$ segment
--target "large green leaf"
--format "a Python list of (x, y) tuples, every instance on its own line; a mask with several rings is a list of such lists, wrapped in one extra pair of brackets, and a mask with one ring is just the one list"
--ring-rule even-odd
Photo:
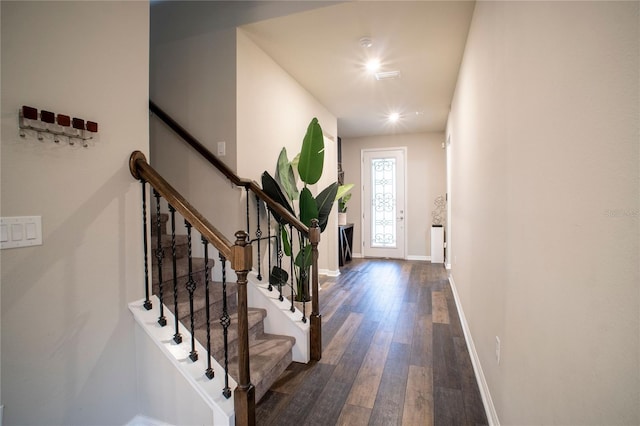
[(298, 166), (300, 158), (300, 153), (299, 153), (292, 159), (291, 163), (292, 167), (296, 170), (298, 169)]
[(308, 188), (304, 187), (300, 193), (300, 221), (310, 228), (312, 219), (318, 219), (318, 210), (317, 206), (316, 201)]
[(343, 197), (353, 188), (354, 184), (353, 183), (349, 184), (339, 185), (336, 195), (335, 200), (337, 200)]
[(303, 269), (311, 266), (312, 262), (312, 247), (310, 244), (306, 244), (298, 253), (294, 261), (295, 265)]
[[(292, 214), (295, 215), (295, 214), (287, 198), (282, 191), (280, 187), (274, 178), (266, 171), (262, 175), (262, 186), (265, 193), (275, 201), (280, 204)], [(278, 223), (283, 224), (285, 223), (284, 219), (278, 214), (273, 210), (269, 208), (273, 214), (274, 218)]]
[(322, 191), (316, 198), (316, 203), (318, 212), (318, 216), (319, 226), (322, 233), (327, 225), (329, 216), (334, 202), (336, 198), (336, 194), (338, 190), (338, 184), (334, 182)]
[(302, 181), (309, 185), (317, 183), (321, 176), (323, 171), (324, 155), (324, 143), (322, 131), (317, 119), (314, 116), (308, 127), (303, 141), (298, 168), (299, 175)]
[(296, 184), (296, 179), (294, 175), (292, 164), (288, 160), (286, 148), (283, 147), (280, 153), (278, 160), (275, 179), (279, 182), (287, 197), (292, 201), (298, 199), (299, 193)]

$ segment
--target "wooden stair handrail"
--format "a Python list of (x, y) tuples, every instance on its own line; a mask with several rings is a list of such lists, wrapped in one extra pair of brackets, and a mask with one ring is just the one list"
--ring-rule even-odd
[(205, 146), (151, 100), (149, 100), (149, 109), (153, 113), (168, 126), (187, 143), (199, 153), (212, 165), (218, 170), (235, 185), (245, 187), (251, 191), (268, 205), (268, 207), (305, 235), (309, 235), (309, 228), (280, 204), (267, 195), (255, 181), (241, 178), (232, 170), (205, 147)]
[(232, 261), (233, 252), (232, 250), (233, 244), (207, 220), (176, 190), (154, 169), (150, 166), (142, 152), (138, 151), (134, 151), (130, 156), (129, 165), (130, 171), (133, 177), (139, 180), (143, 180), (147, 182), (199, 232), (203, 236), (226, 258)]

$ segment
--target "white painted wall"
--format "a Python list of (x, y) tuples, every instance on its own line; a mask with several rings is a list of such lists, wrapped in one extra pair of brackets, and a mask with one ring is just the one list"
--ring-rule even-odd
[[(337, 181), (337, 119), (253, 42), (240, 28), (237, 33), (238, 54), (237, 59), (237, 122), (238, 172), (240, 176), (255, 180), (260, 184), (262, 172), (266, 170), (274, 177), (277, 160), (282, 147), (286, 147), (290, 159), (300, 152), (307, 126), (313, 117), (317, 117), (325, 136), (325, 155), (323, 176), (317, 184), (311, 187), (312, 194), (316, 195), (331, 183)], [(322, 235), (319, 250), (319, 268), (330, 271), (338, 271), (337, 238), (337, 207), (334, 208), (326, 230)]]
[(406, 195), (407, 209), (406, 215), (407, 245), (406, 257), (421, 258), (430, 257), (430, 235), (432, 219), (431, 213), (434, 209), (434, 201), (437, 196), (446, 194), (446, 167), (445, 150), (441, 148), (444, 141), (444, 133), (422, 133), (420, 134), (400, 134), (346, 139), (342, 139), (342, 158), (345, 175), (345, 183), (354, 183), (353, 195), (348, 204), (347, 221), (354, 224), (354, 253), (362, 254), (361, 198), (362, 194), (361, 169), (361, 150), (366, 149), (397, 147), (407, 147), (406, 169), (407, 173)]
[[(212, 410), (198, 393), (197, 388), (187, 381), (180, 373), (179, 369), (158, 349), (157, 345), (143, 329), (140, 324), (135, 324), (135, 330), (137, 350), (136, 354), (138, 362), (138, 386), (141, 391), (139, 396), (140, 404), (140, 412), (144, 413), (152, 418), (162, 419), (166, 423), (176, 425), (185, 424), (214, 425)], [(171, 335), (167, 340), (171, 342)], [(186, 355), (184, 359), (190, 361)]]
[[(129, 307), (135, 319), (135, 327), (139, 408), (140, 412), (151, 418), (175, 425), (214, 425), (218, 426), (234, 424), (234, 416), (233, 395), (228, 399), (223, 396), (222, 391), (225, 386), (224, 368), (212, 358), (211, 365), (215, 376), (210, 380), (205, 375), (208, 366), (206, 349), (196, 340), (195, 349), (199, 355), (194, 363), (189, 358), (191, 347), (191, 335), (187, 327), (180, 323), (179, 333), (184, 337), (182, 343), (176, 345), (173, 340), (174, 330), (171, 326), (162, 327), (157, 324), (160, 302), (155, 295), (150, 298), (153, 306), (151, 310), (144, 309), (144, 299), (130, 303)], [(176, 320), (170, 311), (166, 310), (167, 324), (172, 324)], [(234, 390), (238, 384), (229, 376), (229, 389)]]
[[(226, 154), (218, 158), (235, 171), (237, 163), (236, 140), (236, 53), (235, 28), (221, 28), (207, 33), (179, 40), (153, 44), (151, 48), (150, 91), (152, 100), (185, 128), (213, 153), (217, 153), (217, 142), (225, 142)], [(154, 117), (150, 120), (151, 146), (151, 164), (212, 223), (231, 240), (238, 229), (244, 229), (244, 211), (239, 203), (241, 192), (233, 188), (224, 177), (158, 119)]]
[[(1, 358), (2, 350), (2, 338), (1, 340), (2, 332), (2, 300), (1, 293), (2, 295), (1, 287), (2, 285), (0, 280), (0, 422), (3, 418), (3, 412), (4, 408), (2, 396), (2, 356)], [(2, 7), (0, 7), (0, 52), (1, 54), (2, 38), (1, 24), (2, 20)], [(0, 171), (0, 217), (2, 212), (1, 179), (1, 168)], [(1, 144), (0, 140), (0, 164), (1, 166), (2, 153)], [(2, 257), (0, 254), (0, 275), (2, 270)], [(0, 66), (0, 82), (2, 82), (2, 67)], [(0, 109), (2, 109), (1, 102), (1, 95), (0, 98)], [(0, 58), (0, 64), (1, 66), (1, 56)]]
[[(1, 176), (2, 216), (42, 215), (43, 246), (1, 251), (2, 349), (2, 399), (5, 424), (62, 424), (69, 425), (124, 424), (137, 413), (134, 332), (133, 320), (126, 303), (142, 296), (142, 249), (140, 215), (140, 188), (128, 172), (128, 157), (133, 150), (148, 151), (148, 70), (149, 6), (147, 2), (2, 2), (1, 6), (2, 138)], [(98, 121), (100, 142), (87, 150), (22, 139), (18, 135), (18, 109), (24, 104)]]
[[(501, 424), (640, 424), (639, 217), (639, 2), (477, 2), (449, 121), (452, 205), (452, 273)], [(502, 360), (497, 364), (494, 354), (495, 335), (502, 340)]]
[[(167, 2), (154, 2), (151, 8), (151, 40), (150, 89), (151, 98), (206, 146), (213, 154), (217, 153), (217, 141), (226, 142), (226, 156), (218, 157), (242, 177), (241, 163), (252, 160), (237, 153), (239, 136), (237, 132), (241, 125), (236, 118), (239, 111), (236, 99), (237, 94), (236, 26), (320, 6), (325, 2), (282, 2), (278, 1), (250, 2)], [(152, 165), (202, 213), (232, 241), (236, 230), (246, 228), (244, 202), (240, 191), (235, 190), (197, 154), (156, 119), (152, 118), (150, 122)]]
[[(240, 177), (253, 179), (260, 183), (261, 172), (268, 169), (273, 173), (280, 149), (286, 145), (293, 156), (299, 151), (306, 128), (312, 117), (318, 117), (326, 136), (325, 174), (317, 186), (318, 191), (337, 179), (336, 146), (337, 120), (289, 75), (261, 50), (241, 31), (223, 25), (206, 33), (182, 39), (154, 43), (151, 48), (151, 96), (154, 101), (204, 144), (211, 152), (217, 153), (217, 141), (226, 141), (226, 155), (219, 158), (236, 171)], [(151, 118), (151, 164), (206, 217), (232, 241), (235, 231), (246, 228), (243, 191), (233, 189), (226, 179), (176, 136), (157, 119)], [(324, 233), (320, 246), (320, 269), (337, 271), (337, 235)], [(337, 229), (337, 212), (329, 222), (329, 229)]]

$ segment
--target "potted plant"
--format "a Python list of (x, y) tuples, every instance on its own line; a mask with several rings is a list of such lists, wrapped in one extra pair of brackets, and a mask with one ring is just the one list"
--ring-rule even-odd
[(339, 190), (337, 195), (338, 199), (338, 225), (347, 225), (347, 204), (353, 194), (349, 193), (354, 184), (348, 184), (339, 187)]
[[(309, 186), (318, 182), (322, 175), (324, 163), (324, 138), (317, 118), (313, 118), (308, 126), (302, 145), (301, 151), (293, 160), (289, 161), (285, 147), (281, 150), (277, 164), (275, 178), (266, 171), (262, 174), (262, 182), (263, 190), (273, 199), (280, 204), (310, 228), (312, 219), (317, 219), (321, 233), (325, 230), (334, 201), (338, 192), (338, 186), (337, 182), (332, 183), (315, 196), (311, 192)], [(293, 239), (288, 230), (283, 219), (276, 212), (270, 211), (279, 225), (279, 232), (284, 254), (288, 256), (294, 256), (294, 249), (298, 250), (294, 258), (294, 270), (296, 286), (296, 301), (308, 301), (310, 297), (309, 290), (310, 268), (312, 260), (311, 251), (311, 246), (303, 235), (297, 232), (297, 247), (292, 243)], [(298, 190), (297, 178), (294, 172), (294, 166), (300, 180), (303, 184), (302, 189)]]

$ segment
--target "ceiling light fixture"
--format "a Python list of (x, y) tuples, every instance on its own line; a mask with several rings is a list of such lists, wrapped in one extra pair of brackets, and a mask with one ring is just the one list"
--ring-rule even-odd
[(389, 114), (388, 119), (389, 121), (393, 123), (398, 121), (400, 117), (400, 114), (396, 112)]
[(376, 80), (382, 80), (397, 79), (401, 77), (400, 71), (387, 71), (383, 72), (376, 72), (375, 75)]

